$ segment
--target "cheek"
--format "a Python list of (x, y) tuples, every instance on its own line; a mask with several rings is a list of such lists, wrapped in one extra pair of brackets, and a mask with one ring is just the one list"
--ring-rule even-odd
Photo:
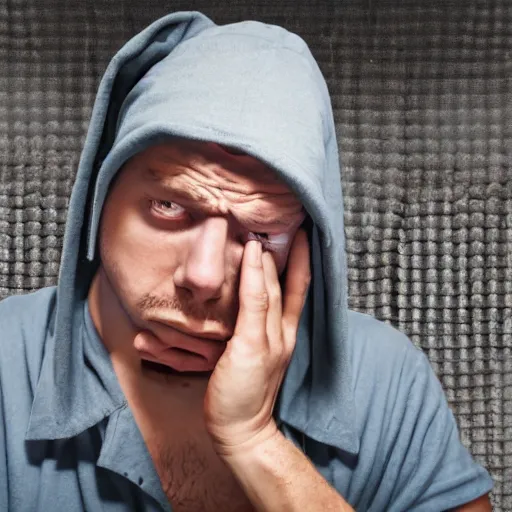
[(114, 280), (117, 288), (123, 295), (136, 297), (151, 291), (163, 282), (173, 270), (176, 264), (172, 257), (177, 253), (170, 237), (165, 236), (147, 224), (138, 212), (127, 208), (106, 208), (104, 214), (100, 231), (100, 252), (103, 266)]

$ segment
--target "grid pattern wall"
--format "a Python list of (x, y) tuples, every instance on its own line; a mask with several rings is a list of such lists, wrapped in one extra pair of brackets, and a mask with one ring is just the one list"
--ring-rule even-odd
[(335, 114), (342, 163), (351, 308), (371, 314), (398, 327), (426, 352), (442, 383), (460, 427), (463, 440), (477, 459), (490, 470), (496, 484), (492, 498), (495, 511), (512, 511), (512, 169), (512, 0), (490, 0), (458, 2), (409, 0), (340, 0), (310, 2), (306, 0), (238, 0), (234, 2), (151, 0), (83, 1), (75, 0), (0, 0), (0, 298), (56, 283), (69, 198), (98, 83), (111, 57), (127, 39), (158, 17), (176, 10), (200, 10), (222, 25), (248, 18), (278, 24), (298, 33), (308, 42), (327, 80)]

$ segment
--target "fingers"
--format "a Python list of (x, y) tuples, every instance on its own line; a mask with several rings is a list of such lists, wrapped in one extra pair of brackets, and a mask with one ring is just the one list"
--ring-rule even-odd
[(267, 345), (278, 353), (292, 354), (299, 321), (310, 281), (310, 268), (309, 247), (306, 234), (303, 230), (299, 230), (293, 242), (289, 257), (286, 278), (285, 297), (283, 310), (282, 294), (277, 269), (271, 253), (262, 253), (261, 243), (257, 241), (250, 241), (246, 244), (242, 262), (239, 295), (240, 308), (235, 328), (235, 336), (242, 338), (248, 343), (257, 346)]
[(301, 314), (306, 298), (311, 278), (309, 245), (305, 231), (299, 228), (294, 239), (288, 259), (284, 298), (283, 325), (283, 332), (286, 344), (295, 344), (295, 339)]
[(282, 350), (281, 344), (282, 314), (282, 304), (281, 287), (279, 281), (279, 277), (274, 259), (269, 252), (265, 252), (262, 256), (264, 276), (266, 288), (269, 299), (269, 307), (267, 313), (267, 332), (269, 339), (269, 344), (279, 350)]
[(261, 242), (251, 240), (245, 246), (242, 262), (239, 292), (239, 302), (240, 306), (234, 333), (250, 343), (266, 343), (266, 322), (267, 312), (269, 305), (269, 296), (267, 292), (263, 270), (262, 253)]

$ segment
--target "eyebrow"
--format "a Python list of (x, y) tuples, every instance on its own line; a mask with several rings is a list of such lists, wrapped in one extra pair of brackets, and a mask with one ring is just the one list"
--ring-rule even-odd
[[(150, 181), (155, 182), (173, 196), (181, 200), (193, 202), (204, 201), (206, 204), (210, 197), (203, 194), (197, 189), (191, 189), (190, 191), (180, 190), (170, 187), (163, 174), (155, 169), (147, 168), (145, 175)], [(291, 214), (293, 215), (282, 216), (282, 215), (271, 218), (264, 221), (260, 218), (252, 217), (247, 219), (247, 223), (264, 226), (277, 226), (285, 228), (289, 228), (297, 219), (298, 214)], [(203, 210), (205, 210), (205, 204), (201, 205)], [(304, 209), (303, 207), (300, 213), (304, 213)]]

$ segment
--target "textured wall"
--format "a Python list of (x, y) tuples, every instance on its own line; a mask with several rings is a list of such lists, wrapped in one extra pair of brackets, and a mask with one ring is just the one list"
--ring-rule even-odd
[(0, 297), (56, 283), (68, 201), (98, 82), (110, 58), (127, 39), (159, 16), (175, 10), (201, 10), (219, 24), (251, 19), (279, 24), (299, 33), (309, 44), (326, 77), (332, 97), (343, 164), (342, 178), (346, 199), (346, 225), (351, 307), (374, 315), (400, 328), (425, 350), (441, 380), (458, 421), (464, 443), (491, 472), (495, 481), (493, 500), (496, 511), (512, 511), (512, 211), (512, 0), (449, 2), (355, 0), (323, 1), (239, 0), (234, 3), (159, 0), (129, 1), (0, 0)]

